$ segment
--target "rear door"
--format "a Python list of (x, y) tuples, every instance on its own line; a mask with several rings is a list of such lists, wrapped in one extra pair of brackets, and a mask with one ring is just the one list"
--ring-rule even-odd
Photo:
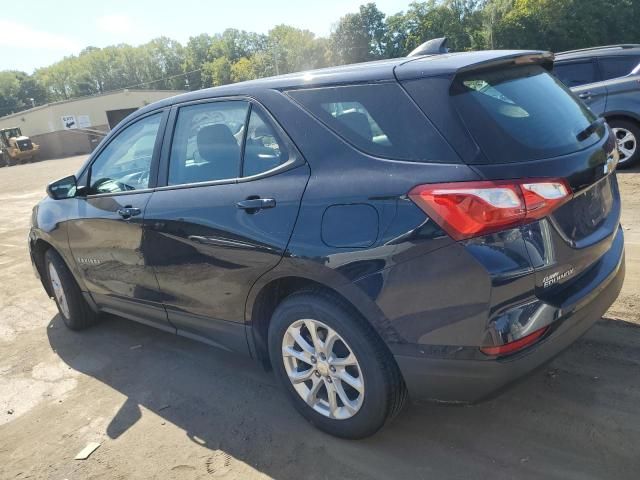
[[(459, 150), (464, 160), (487, 180), (540, 178), (561, 179), (567, 182), (573, 193), (569, 200), (546, 218), (522, 228), (531, 261), (536, 270), (537, 287), (546, 295), (562, 285), (574, 281), (610, 248), (618, 231), (620, 212), (620, 200), (615, 173), (615, 144), (605, 123), (601, 121), (540, 65), (516, 66), (499, 66), (474, 70), (472, 67), (450, 79), (407, 79), (404, 84), (410, 94)], [(447, 98), (448, 102), (435, 110), (433, 96)], [(457, 147), (470, 139), (474, 141), (477, 149)], [(452, 132), (459, 132), (459, 138), (451, 138)], [(456, 130), (462, 124), (467, 130)]]
[(586, 104), (598, 115), (604, 112), (606, 107), (607, 91), (606, 86), (596, 83), (602, 81), (596, 62), (592, 59), (582, 59), (573, 61), (559, 62), (554, 65), (553, 73), (567, 86), (573, 90), (579, 97)]
[(148, 203), (145, 221), (145, 255), (154, 267), (170, 321), (182, 335), (191, 336), (235, 350), (247, 350), (244, 332), (244, 308), (249, 290), (258, 277), (276, 265), (284, 253), (297, 217), (300, 201), (309, 176), (308, 168), (295, 148), (265, 110), (250, 101), (235, 99), (183, 105), (174, 109), (175, 124), (173, 137), (162, 164), (165, 186), (156, 190)]

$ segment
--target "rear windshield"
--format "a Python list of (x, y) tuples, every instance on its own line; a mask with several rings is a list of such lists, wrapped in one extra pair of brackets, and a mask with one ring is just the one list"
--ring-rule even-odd
[(375, 156), (393, 159), (426, 162), (455, 163), (461, 162), (455, 153), (429, 121), (409, 98), (398, 84), (373, 84), (294, 90), (287, 93), (334, 132), (360, 150)]
[(597, 119), (594, 114), (571, 94), (563, 84), (540, 66), (526, 66), (507, 69), (479, 72), (472, 72), (457, 77), (451, 89), (451, 95), (455, 106), (465, 124), (490, 163), (514, 163), (549, 158), (575, 152), (593, 144), (604, 135), (604, 127), (600, 127), (590, 135), (579, 135)]

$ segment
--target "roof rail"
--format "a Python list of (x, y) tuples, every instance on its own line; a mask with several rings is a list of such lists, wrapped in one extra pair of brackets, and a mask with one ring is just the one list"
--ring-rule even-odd
[(449, 52), (449, 48), (447, 46), (448, 37), (438, 38), (429, 40), (423, 43), (416, 48), (407, 55), (407, 57), (413, 57), (423, 55), (427, 55), (444, 54)]
[(640, 48), (640, 44), (613, 44), (615, 45), (610, 45), (594, 47), (585, 48), (566, 51), (556, 53), (556, 55), (562, 55), (566, 54), (583, 52), (610, 49), (621, 49)]

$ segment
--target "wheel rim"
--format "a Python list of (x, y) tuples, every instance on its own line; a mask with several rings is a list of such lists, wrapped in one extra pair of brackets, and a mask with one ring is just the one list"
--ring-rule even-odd
[(51, 262), (49, 265), (49, 275), (51, 283), (52, 288), (59, 308), (61, 313), (68, 319), (70, 317), (69, 308), (65, 293), (59, 276), (57, 271)]
[(624, 128), (612, 128), (617, 141), (617, 146), (620, 154), (619, 163), (623, 163), (627, 161), (632, 158), (636, 151), (637, 147), (637, 140), (634, 134), (630, 131)]
[(335, 330), (323, 323), (312, 319), (301, 319), (291, 324), (286, 331), (282, 343), (282, 355), (285, 369), (294, 389), (305, 402), (317, 412), (328, 418), (341, 420), (353, 417), (359, 410), (363, 403), (365, 392), (364, 378), (357, 358), (347, 343)]

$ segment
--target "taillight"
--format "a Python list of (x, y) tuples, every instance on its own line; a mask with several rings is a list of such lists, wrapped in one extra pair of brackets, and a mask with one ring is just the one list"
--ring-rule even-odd
[(486, 181), (418, 185), (407, 194), (422, 210), (456, 240), (461, 240), (514, 227), (546, 216), (571, 197), (571, 189), (563, 179), (528, 180)]
[(546, 326), (526, 336), (514, 341), (498, 346), (493, 346), (481, 347), (480, 351), (485, 354), (491, 356), (503, 356), (515, 353), (537, 342), (547, 331), (549, 327)]

